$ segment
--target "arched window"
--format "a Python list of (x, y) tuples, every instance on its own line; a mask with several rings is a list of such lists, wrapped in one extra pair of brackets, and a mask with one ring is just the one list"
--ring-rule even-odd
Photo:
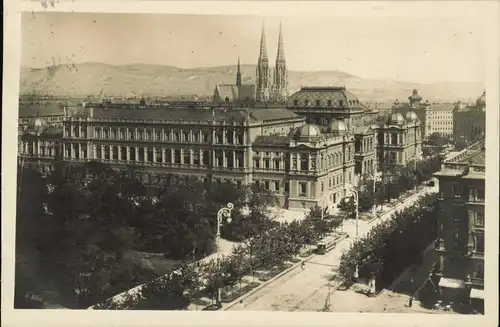
[(225, 97), (225, 102), (228, 103), (229, 103), (229, 97)]

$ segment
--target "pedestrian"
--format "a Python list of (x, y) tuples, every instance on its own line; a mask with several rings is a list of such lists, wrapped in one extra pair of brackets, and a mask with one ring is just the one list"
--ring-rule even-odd
[(301, 264), (301, 269), (304, 270), (305, 268), (305, 263), (303, 260)]
[(409, 302), (408, 305), (411, 309), (412, 306), (413, 296), (410, 296)]

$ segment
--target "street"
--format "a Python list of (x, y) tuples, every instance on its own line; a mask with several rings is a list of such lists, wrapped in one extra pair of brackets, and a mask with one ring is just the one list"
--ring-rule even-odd
[[(305, 265), (304, 269), (297, 268), (265, 287), (246, 298), (240, 303), (234, 305), (226, 310), (242, 310), (257, 311), (261, 310), (274, 311), (317, 311), (323, 308), (330, 287), (334, 287), (338, 286), (334, 282), (329, 286), (328, 281), (333, 272), (333, 269), (338, 266), (343, 251), (348, 249), (353, 241), (356, 233), (356, 225), (355, 220), (347, 220), (344, 225), (344, 232), (348, 233), (350, 237), (338, 243), (336, 248), (325, 254), (313, 256)], [(371, 223), (360, 220), (358, 228), (360, 237), (364, 236), (369, 230), (382, 221), (390, 218), (393, 212), (392, 210)], [(409, 205), (419, 198), (414, 196), (407, 200), (397, 208), (398, 210)], [(437, 186), (424, 189), (418, 194), (422, 195), (426, 193), (437, 191)]]

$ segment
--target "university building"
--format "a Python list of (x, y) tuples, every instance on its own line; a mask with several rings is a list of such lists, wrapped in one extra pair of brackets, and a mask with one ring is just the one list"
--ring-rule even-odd
[(54, 160), (58, 159), (68, 164), (95, 161), (106, 163), (117, 169), (127, 170), (132, 167), (142, 174), (145, 181), (152, 184), (161, 183), (168, 173), (184, 176), (195, 176), (202, 180), (216, 182), (231, 181), (239, 185), (258, 183), (277, 194), (284, 206), (306, 208), (316, 204), (327, 205), (329, 201), (338, 202), (354, 184), (354, 137), (346, 132), (342, 122), (336, 122), (324, 133), (317, 125), (305, 124), (305, 119), (284, 108), (177, 108), (157, 106), (98, 103), (85, 105), (78, 113), (70, 114), (66, 111), (62, 127), (54, 131), (47, 126), (40, 117), (36, 118), (38, 129), (23, 133), (20, 144), (20, 157), (22, 165), (33, 165), (44, 170), (50, 170)]
[(483, 308), (484, 272), (484, 253), (485, 245), (484, 241), (485, 219), (485, 143), (484, 139), (459, 152), (460, 153), (444, 162), (440, 171), (435, 174), (439, 181), (439, 234), (436, 249), (439, 258), (437, 274), (440, 278), (439, 285), (445, 299), (470, 302), (479, 309)]

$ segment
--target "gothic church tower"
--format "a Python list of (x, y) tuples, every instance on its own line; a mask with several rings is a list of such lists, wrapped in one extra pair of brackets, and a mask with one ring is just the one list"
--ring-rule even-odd
[(259, 57), (257, 65), (256, 74), (256, 102), (267, 102), (269, 99), (269, 63), (267, 53), (265, 32), (263, 23), (262, 28)]
[(240, 60), (238, 57), (237, 69), (236, 82), (236, 86), (239, 87), (242, 85), (241, 78), (240, 64)]
[(283, 43), (282, 26), (280, 22), (278, 45), (276, 61), (274, 71), (274, 83), (273, 87), (274, 93), (274, 101), (278, 102), (282, 102), (286, 101), (287, 97), (287, 70)]

